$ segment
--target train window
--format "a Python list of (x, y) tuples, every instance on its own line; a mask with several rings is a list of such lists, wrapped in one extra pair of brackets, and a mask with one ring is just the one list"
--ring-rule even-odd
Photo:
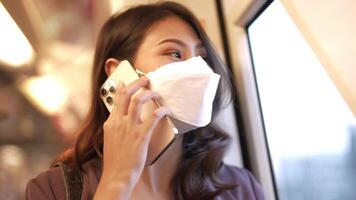
[(254, 20), (248, 28), (249, 39), (253, 59), (255, 75), (268, 146), (273, 167), (274, 177), (278, 193), (279, 199), (298, 200), (302, 199), (317, 200), (346, 199), (356, 199), (356, 124), (354, 116), (321, 64), (279, 1), (274, 1), (259, 17)]

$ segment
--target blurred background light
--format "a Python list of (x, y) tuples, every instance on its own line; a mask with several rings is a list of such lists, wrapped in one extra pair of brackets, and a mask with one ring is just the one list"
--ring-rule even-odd
[(69, 96), (66, 94), (66, 90), (59, 80), (53, 76), (49, 75), (44, 76), (36, 77), (32, 77), (27, 79), (20, 84), (20, 89), (29, 100), (39, 109), (46, 114), (51, 115), (59, 111), (65, 104)]
[(0, 150), (1, 166), (6, 168), (7, 169), (13, 169), (17, 168), (18, 169), (22, 167), (25, 163), (25, 158), (23, 150), (19, 147), (15, 145), (5, 145), (0, 148)]
[(114, 13), (121, 9), (124, 5), (124, 2), (121, 0), (110, 0), (111, 13)]
[(18, 67), (29, 63), (33, 60), (34, 56), (34, 51), (31, 45), (28, 40), (17, 25), (0, 1), (0, 28), (1, 32), (0, 43), (0, 61), (5, 63), (11, 66)]

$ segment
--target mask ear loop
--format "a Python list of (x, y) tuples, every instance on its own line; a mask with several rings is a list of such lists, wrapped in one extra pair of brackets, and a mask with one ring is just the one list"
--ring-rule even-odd
[[(178, 134), (178, 130), (173, 123), (170, 118), (171, 117), (166, 116), (168, 122), (172, 128), (173, 131), (175, 135)], [(146, 74), (146, 73), (143, 72), (137, 69), (135, 69), (136, 72), (140, 78), (147, 75)], [(162, 103), (161, 102), (157, 100), (153, 100), (153, 101), (157, 107), (161, 107), (162, 105)]]
[(142, 78), (140, 77), (147, 75), (145, 73), (137, 69), (135, 69), (136, 72), (140, 78)]

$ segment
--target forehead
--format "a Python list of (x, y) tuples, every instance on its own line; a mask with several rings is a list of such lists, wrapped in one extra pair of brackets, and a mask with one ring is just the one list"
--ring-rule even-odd
[(171, 16), (157, 22), (150, 27), (147, 32), (143, 43), (150, 44), (152, 45), (157, 44), (161, 41), (167, 39), (178, 39), (190, 45), (195, 45), (193, 46), (200, 44), (201, 42), (196, 33), (190, 25), (186, 22), (178, 17), (172, 16)]

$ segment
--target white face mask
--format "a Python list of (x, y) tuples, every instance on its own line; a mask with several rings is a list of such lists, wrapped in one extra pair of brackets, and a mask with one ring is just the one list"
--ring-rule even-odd
[(178, 133), (185, 133), (194, 129), (208, 125), (211, 121), (213, 101), (215, 97), (220, 77), (220, 75), (214, 73), (204, 60), (200, 57), (193, 57), (193, 58), (180, 62), (171, 63), (160, 67), (154, 71), (144, 74), (149, 78), (150, 82), (151, 90), (158, 92), (162, 98), (160, 103), (165, 106), (171, 109), (172, 112), (171, 117), (173, 123), (178, 130)]

